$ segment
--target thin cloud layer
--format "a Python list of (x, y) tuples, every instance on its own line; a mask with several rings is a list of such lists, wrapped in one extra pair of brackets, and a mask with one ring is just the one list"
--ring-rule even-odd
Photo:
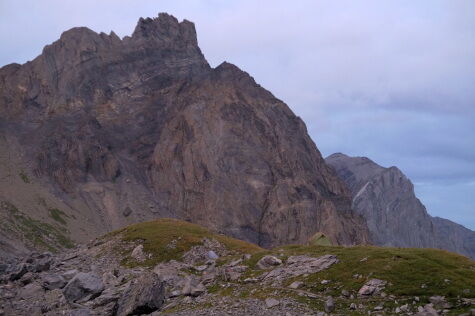
[(127, 1), (123, 0), (81, 1), (24, 1), (2, 0), (0, 4), (0, 65), (30, 60), (40, 53), (43, 46), (57, 39), (63, 30), (76, 26), (87, 26), (96, 31), (115, 32), (122, 36), (130, 34), (140, 16), (154, 16), (163, 11), (195, 22), (200, 46), (211, 65), (215, 66), (225, 60), (234, 63), (252, 75), (261, 84), (287, 103), (307, 124), (309, 132), (324, 156), (338, 151), (357, 156), (367, 156), (385, 166), (396, 165), (412, 179), (419, 195), (431, 214), (455, 220), (475, 230), (475, 109), (475, 1), (460, 1), (303, 1), (290, 5), (288, 1)]

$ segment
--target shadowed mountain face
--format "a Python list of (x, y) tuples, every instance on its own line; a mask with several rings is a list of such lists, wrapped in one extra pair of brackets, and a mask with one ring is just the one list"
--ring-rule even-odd
[[(98, 34), (86, 28), (75, 28), (63, 33), (59, 40), (45, 47), (41, 56), (23, 65), (13, 64), (0, 68), (0, 132), (11, 152), (19, 153), (19, 161), (35, 182), (41, 183), (62, 206), (65, 212), (78, 219), (78, 225), (98, 234), (130, 223), (158, 217), (175, 217), (207, 226), (218, 231), (268, 247), (285, 243), (302, 243), (319, 230), (336, 242), (344, 245), (367, 242), (367, 229), (361, 217), (352, 213), (350, 193), (323, 159), (307, 133), (305, 125), (286, 105), (260, 86), (246, 73), (228, 62), (211, 69), (198, 47), (194, 25), (187, 21), (179, 22), (171, 15), (161, 14), (156, 19), (140, 19), (132, 36), (121, 39), (114, 34)], [(10, 195), (0, 192), (1, 199), (15, 199)], [(35, 217), (40, 210), (31, 209), (28, 214)]]
[(366, 157), (351, 157), (338, 153), (328, 157), (324, 160), (332, 166), (351, 191), (353, 197), (352, 208), (366, 219), (372, 242), (377, 245), (386, 246), (437, 248), (444, 249), (475, 258), (475, 232), (448, 220), (430, 216), (421, 202), (415, 195), (413, 185), (409, 179), (396, 167), (385, 168), (378, 165)]

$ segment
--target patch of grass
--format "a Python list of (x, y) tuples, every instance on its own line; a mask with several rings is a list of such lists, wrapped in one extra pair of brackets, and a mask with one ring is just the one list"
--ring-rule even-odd
[(227, 287), (222, 288), (219, 292), (219, 295), (224, 296), (232, 296), (234, 293), (235, 288), (231, 286)]
[(54, 208), (50, 209), (49, 208), (49, 213), (51, 218), (60, 223), (64, 225), (66, 225), (67, 224), (65, 219), (61, 216), (67, 216), (64, 212), (58, 209)]
[(57, 227), (53, 225), (36, 220), (21, 212), (16, 206), (11, 203), (3, 200), (0, 204), (0, 210), (6, 210), (2, 219), (2, 227), (7, 228), (13, 235), (17, 235), (17, 238), (21, 238), (36, 247), (54, 252), (56, 252), (63, 248), (70, 248), (74, 247), (74, 243), (66, 236), (64, 234), (65, 229), (61, 227)]
[[(385, 289), (386, 293), (401, 296), (422, 296), (441, 295), (449, 297), (455, 297), (459, 295), (465, 297), (475, 297), (475, 262), (465, 257), (442, 250), (430, 249), (400, 248), (388, 248), (368, 246), (345, 247), (329, 246), (301, 246), (291, 245), (282, 247), (285, 251), (285, 255), (294, 255), (305, 254), (313, 256), (319, 256), (327, 254), (333, 254), (337, 256), (340, 262), (323, 271), (309, 276), (304, 280), (308, 289), (314, 292), (321, 292), (325, 290), (331, 295), (340, 295), (342, 288), (355, 293), (368, 279), (377, 278), (389, 282)], [(332, 281), (327, 285), (320, 284), (323, 279)], [(469, 295), (462, 292), (466, 289), (470, 289)], [(362, 278), (353, 278), (357, 274), (362, 275)]]
[[(171, 260), (181, 260), (184, 253), (191, 249), (194, 246), (202, 244), (203, 238), (213, 238), (220, 242), (230, 251), (238, 253), (249, 253), (251, 254), (262, 251), (262, 248), (250, 243), (211, 232), (207, 229), (198, 225), (173, 219), (160, 219), (158, 220), (135, 224), (114, 232), (111, 235), (121, 234), (123, 241), (130, 242), (141, 242), (146, 253), (151, 254), (151, 257), (145, 261), (140, 263), (125, 257), (122, 263), (128, 266), (153, 266), (161, 262), (165, 262)], [(177, 241), (175, 247), (167, 247), (173, 240)]]
[(23, 171), (22, 170), (19, 174), (20, 177), (24, 183), (30, 183), (30, 180), (26, 173)]
[(16, 214), (15, 217), (15, 223), (18, 229), (22, 231), (25, 237), (32, 242), (37, 246), (43, 247), (49, 250), (54, 252), (58, 251), (61, 247), (66, 248), (70, 248), (74, 247), (74, 243), (67, 237), (58, 229), (52, 225), (47, 223), (32, 219), (30, 217), (23, 214)]
[(210, 286), (208, 287), (207, 288), (208, 293), (215, 293), (220, 292), (218, 291), (222, 288), (220, 284), (219, 283), (215, 283)]

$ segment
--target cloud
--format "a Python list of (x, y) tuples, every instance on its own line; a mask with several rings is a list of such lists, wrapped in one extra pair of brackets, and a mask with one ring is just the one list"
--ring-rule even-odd
[(181, 19), (185, 18), (196, 23), (200, 46), (211, 65), (215, 66), (225, 60), (232, 62), (251, 74), (262, 85), (288, 104), (307, 124), (309, 132), (324, 155), (339, 151), (352, 155), (367, 156), (384, 166), (397, 165), (416, 183), (416, 189), (431, 213), (465, 223), (475, 230), (475, 212), (473, 205), (475, 174), (475, 62), (475, 2), (471, 0), (381, 1), (316, 1), (304, 0), (291, 4), (287, 1), (228, 1), (208, 0), (198, 1), (66, 0), (26, 1), (2, 0), (0, 4), (0, 64), (26, 61), (38, 55), (44, 45), (56, 40), (63, 31), (74, 26), (87, 26), (96, 31), (116, 31), (121, 37), (130, 34), (140, 16), (156, 16), (158, 12), (166, 11)]

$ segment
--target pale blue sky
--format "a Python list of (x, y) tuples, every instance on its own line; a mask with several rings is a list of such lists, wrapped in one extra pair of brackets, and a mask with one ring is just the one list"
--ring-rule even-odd
[(418, 195), (431, 214), (454, 220), (475, 230), (475, 1), (437, 1), (299, 1), (290, 5), (288, 1), (209, 1), (71, 0), (0, 0), (0, 65), (31, 60), (40, 53), (43, 47), (57, 39), (63, 31), (75, 26), (86, 26), (98, 32), (113, 30), (121, 36), (130, 35), (139, 17), (154, 17), (159, 12), (166, 12), (195, 22), (200, 46), (211, 65), (215, 66), (225, 60), (233, 63), (249, 73), (262, 85), (284, 101), (306, 122), (309, 132), (324, 156), (337, 152), (368, 157), (384, 166), (396, 165), (413, 180)]

